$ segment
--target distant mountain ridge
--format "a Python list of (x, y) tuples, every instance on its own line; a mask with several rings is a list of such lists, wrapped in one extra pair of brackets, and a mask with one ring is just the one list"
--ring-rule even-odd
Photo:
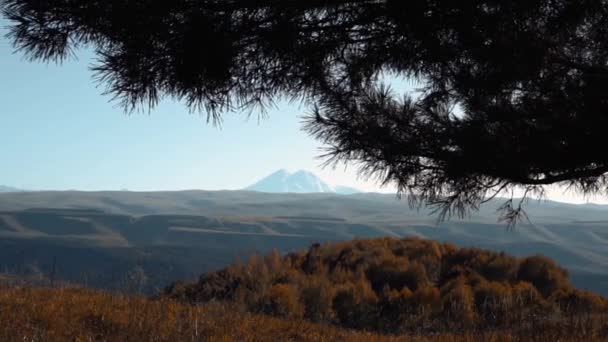
[(343, 186), (331, 186), (313, 173), (305, 170), (301, 170), (291, 173), (284, 169), (281, 169), (262, 179), (244, 190), (271, 193), (322, 193), (353, 194), (361, 192), (354, 188)]
[(19, 192), (23, 192), (24, 190), (19, 189), (7, 186), (1, 185), (0, 186), (0, 193), (4, 193)]
[(387, 236), (398, 237), (414, 236), (466, 246), (501, 251), (520, 256), (540, 254), (550, 257), (568, 269), (574, 285), (608, 295), (608, 207), (593, 205), (576, 205), (551, 201), (529, 201), (525, 209), (532, 223), (523, 222), (513, 230), (507, 230), (506, 225), (497, 222), (497, 209), (507, 199), (495, 198), (465, 218), (454, 217), (440, 224), (430, 208), (410, 208), (405, 200), (398, 201), (394, 194), (363, 193), (346, 196), (333, 193), (266, 193), (250, 191), (186, 191), (140, 192), (110, 191), (103, 192), (63, 191), (35, 191), (29, 192), (0, 194), (0, 269), (29, 271), (28, 265), (36, 265), (48, 276), (52, 271), (52, 260), (56, 255), (62, 279), (72, 282), (81, 281), (83, 272), (92, 273), (91, 260), (100, 260), (94, 268), (98, 278), (94, 281), (101, 287), (115, 279), (111, 274), (120, 275), (140, 265), (149, 277), (148, 285), (156, 287), (177, 279), (189, 278), (208, 269), (214, 269), (255, 252), (268, 253), (274, 248), (286, 252), (309, 247), (312, 243)]

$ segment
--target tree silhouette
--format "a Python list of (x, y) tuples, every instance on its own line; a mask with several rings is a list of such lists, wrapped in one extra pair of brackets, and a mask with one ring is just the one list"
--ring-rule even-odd
[[(280, 97), (302, 100), (315, 108), (305, 122), (307, 131), (328, 145), (327, 162), (359, 161), (363, 174), (397, 185), (400, 194), (404, 193), (416, 203), (438, 204), (443, 216), (456, 212), (462, 214), (501, 191), (522, 189), (527, 193), (543, 194), (546, 184), (564, 184), (584, 194), (607, 193), (608, 155), (596, 151), (605, 141), (608, 103), (603, 87), (608, 77), (608, 4), (601, 0), (475, 0), (471, 1), (397, 0), (202, 0), (198, 1), (110, 0), (3, 0), (2, 11), (9, 20), (10, 37), (16, 47), (35, 60), (62, 61), (82, 45), (95, 49), (98, 59), (93, 69), (98, 80), (129, 110), (141, 105), (153, 107), (163, 96), (185, 101), (192, 110), (203, 109), (216, 121), (224, 111), (268, 106)], [(414, 78), (420, 82), (419, 94), (398, 96), (381, 83), (387, 72), (399, 78)], [(513, 222), (521, 217), (521, 203), (508, 202), (503, 219)]]

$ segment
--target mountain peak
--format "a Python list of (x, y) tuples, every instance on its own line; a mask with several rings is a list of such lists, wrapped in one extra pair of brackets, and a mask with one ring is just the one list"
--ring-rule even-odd
[(271, 174), (271, 176), (274, 175), (289, 175), (290, 173), (285, 169), (280, 169)]
[(316, 175), (310, 171), (301, 169), (296, 171), (291, 175), (299, 175), (312, 176), (316, 177)]
[(245, 190), (274, 193), (334, 193), (349, 194), (358, 192), (356, 189), (344, 187), (332, 187), (312, 172), (305, 170), (299, 170), (291, 174), (283, 168), (271, 174), (245, 189)]

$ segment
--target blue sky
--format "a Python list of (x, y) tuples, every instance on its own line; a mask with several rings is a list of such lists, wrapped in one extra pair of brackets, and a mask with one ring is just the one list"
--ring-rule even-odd
[[(381, 188), (374, 183), (357, 179), (355, 167), (321, 168), (322, 160), (318, 159), (321, 145), (301, 130), (301, 117), (308, 109), (284, 103), (269, 111), (269, 117), (259, 122), (255, 116), (249, 119), (245, 113), (226, 114), (221, 128), (208, 124), (204, 114), (191, 114), (183, 104), (165, 101), (149, 113), (126, 114), (107, 96), (102, 96), (103, 88), (94, 82), (88, 68), (94, 62), (92, 53), (80, 51), (77, 60), (68, 60), (63, 65), (29, 62), (20, 54), (14, 54), (9, 42), (3, 38), (5, 32), (0, 28), (0, 143), (2, 166), (0, 173), (0, 184), (34, 190), (110, 190), (127, 189), (131, 190), (240, 189), (281, 168), (291, 170), (306, 169), (316, 173), (331, 184), (353, 186), (366, 191), (393, 192), (391, 188)], [(551, 199), (578, 203), (588, 201), (555, 188), (548, 193)], [(593, 202), (608, 203), (604, 198), (593, 198)]]
[(204, 115), (190, 113), (184, 105), (168, 101), (162, 103), (150, 113), (125, 114), (108, 96), (102, 96), (103, 88), (94, 82), (87, 67), (94, 61), (91, 53), (80, 52), (77, 60), (70, 60), (61, 65), (26, 61), (21, 54), (13, 54), (13, 50), (6, 39), (0, 38), (0, 97), (1, 109), (0, 124), (3, 167), (0, 173), (0, 184), (29, 189), (45, 189), (113, 190), (125, 188), (130, 190), (235, 189), (244, 187), (280, 168), (291, 170), (304, 169), (313, 171), (331, 183), (354, 186), (367, 190), (380, 190), (374, 184), (358, 181), (354, 168), (320, 169), (322, 161), (316, 158), (320, 153), (318, 143), (301, 131), (300, 118), (308, 109), (284, 103), (269, 111), (269, 118), (259, 121), (256, 116), (248, 119), (246, 113), (226, 114), (221, 128), (208, 124)]

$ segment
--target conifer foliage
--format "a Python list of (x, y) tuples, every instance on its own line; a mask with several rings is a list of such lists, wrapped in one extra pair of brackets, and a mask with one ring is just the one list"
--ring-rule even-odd
[[(327, 144), (329, 161), (360, 161), (363, 173), (397, 185), (399, 191), (412, 194), (412, 199), (439, 205), (444, 215), (477, 207), (484, 199), (497, 191), (518, 188), (542, 194), (547, 184), (566, 184), (586, 194), (607, 193), (608, 156), (595, 150), (604, 144), (608, 118), (608, 100), (604, 90), (608, 72), (608, 2), (601, 0), (518, 0), (514, 1), (358, 0), (304, 1), (296, 0), (81, 0), (2, 0), (2, 11), (9, 21), (9, 39), (31, 59), (62, 61), (83, 45), (95, 49), (98, 59), (92, 70), (103, 85), (127, 107), (154, 106), (163, 96), (185, 101), (192, 109), (204, 109), (216, 120), (222, 112), (267, 105), (282, 97), (304, 100), (314, 108), (306, 123), (307, 131)], [(420, 95), (396, 94), (380, 83), (384, 74), (419, 80)], [(504, 219), (514, 222), (522, 217), (520, 204), (506, 203)]]

